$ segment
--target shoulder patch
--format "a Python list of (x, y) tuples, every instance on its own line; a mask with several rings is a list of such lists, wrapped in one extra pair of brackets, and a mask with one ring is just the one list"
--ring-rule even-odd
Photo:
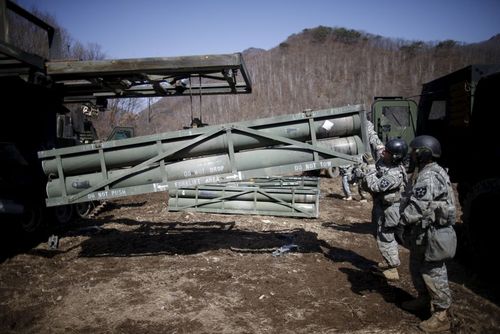
[(416, 198), (419, 199), (423, 198), (426, 195), (427, 191), (427, 187), (425, 186), (421, 186), (423, 187), (419, 187), (415, 188), (414, 193)]
[(390, 183), (387, 179), (383, 178), (382, 179), (380, 183), (381, 190), (382, 189), (383, 189), (387, 188), (390, 184)]

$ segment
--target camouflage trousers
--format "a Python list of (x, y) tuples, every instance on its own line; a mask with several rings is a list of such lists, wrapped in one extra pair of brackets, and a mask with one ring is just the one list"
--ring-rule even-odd
[(399, 253), (398, 248), (398, 244), (394, 236), (394, 228), (387, 228), (379, 225), (377, 228), (377, 233), (376, 238), (378, 247), (383, 257), (388, 264), (392, 267), (398, 267), (400, 264)]
[(451, 291), (448, 282), (447, 269), (444, 261), (430, 262), (425, 261), (425, 243), (422, 245), (416, 245), (416, 239), (412, 238), (410, 242), (410, 272), (415, 289), (417, 290), (418, 296), (429, 296), (431, 303), (431, 310), (434, 312), (448, 309), (452, 302)]
[(342, 178), (342, 186), (344, 193), (345, 196), (347, 197), (351, 197), (352, 194), (350, 189), (349, 180), (349, 175), (343, 175)]
[(384, 211), (382, 207), (375, 204), (372, 213), (372, 220), (376, 227), (376, 231), (375, 235), (377, 242), (378, 248), (382, 256), (389, 266), (393, 267), (398, 267), (400, 264), (398, 244), (394, 236), (394, 227), (385, 227), (385, 220)]
[(353, 174), (352, 169), (352, 167), (346, 168), (341, 169), (342, 181), (342, 186), (344, 194), (347, 198), (352, 196), (352, 192), (350, 188), (351, 185), (357, 184), (357, 191), (361, 199), (366, 199), (368, 198), (370, 194), (368, 192), (364, 191), (361, 185), (362, 181), (363, 180), (358, 178)]

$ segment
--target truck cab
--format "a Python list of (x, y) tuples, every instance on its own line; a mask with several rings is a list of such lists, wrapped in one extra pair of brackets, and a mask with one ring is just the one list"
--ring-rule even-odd
[(390, 140), (396, 138), (404, 139), (408, 143), (415, 137), (417, 116), (417, 105), (415, 101), (401, 97), (375, 97), (371, 109), (374, 128), (379, 138), (385, 143)]
[(376, 98), (372, 108), (372, 117), (375, 129), (383, 142), (395, 137), (403, 138), (409, 143), (415, 135), (431, 135), (439, 140), (442, 148), (442, 155), (438, 162), (442, 166), (447, 169), (452, 183), (456, 184), (459, 199), (462, 209), (462, 244), (466, 245), (467, 253), (476, 263), (495, 253), (496, 238), (500, 230), (500, 225), (496, 224), (494, 217), (497, 217), (496, 206), (500, 201), (500, 170), (497, 165), (500, 155), (500, 146), (497, 136), (500, 113), (498, 101), (500, 90), (500, 64), (470, 65), (426, 83), (422, 87), (418, 107), (412, 100), (399, 97)]

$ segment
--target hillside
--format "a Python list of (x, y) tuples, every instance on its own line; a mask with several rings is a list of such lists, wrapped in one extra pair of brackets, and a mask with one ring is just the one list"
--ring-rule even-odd
[(205, 123), (218, 124), (299, 112), (305, 109), (315, 109), (363, 103), (368, 109), (374, 96), (418, 96), (422, 84), (435, 78), (473, 63), (494, 63), (500, 61), (500, 34), (480, 43), (464, 44), (449, 40), (434, 42), (396, 40), (348, 29), (319, 26), (290, 36), (277, 46), (269, 50), (250, 48), (242, 52), (253, 83), (253, 93), (248, 95), (230, 96), (208, 96), (202, 98), (201, 107), (199, 97), (193, 98), (192, 106), (188, 98), (163, 98), (136, 115), (125, 111), (104, 113), (96, 125), (101, 136), (105, 135), (116, 125), (136, 126), (138, 135), (177, 130), (191, 123), (191, 113), (197, 118), (201, 114)]

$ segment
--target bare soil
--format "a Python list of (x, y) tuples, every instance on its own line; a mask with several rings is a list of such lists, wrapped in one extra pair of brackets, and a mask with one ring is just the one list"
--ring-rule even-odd
[[(417, 324), (430, 315), (409, 313), (400, 307), (402, 301), (410, 299), (415, 294), (408, 271), (408, 251), (401, 247), (401, 281), (389, 283), (373, 274), (369, 268), (381, 260), (373, 235), (370, 220), (371, 202), (343, 201), (341, 197), (340, 178), (322, 178), (320, 216), (317, 220), (266, 216), (168, 212), (166, 205), (166, 192), (114, 201), (94, 219), (77, 221), (73, 226), (58, 231), (60, 241), (58, 250), (51, 250), (45, 240), (5, 256), (0, 264), (0, 333), (314, 333), (418, 333)], [(451, 333), (500, 333), (500, 307), (495, 289), (455, 258), (448, 266), (454, 301), (451, 309), (452, 321)], [(298, 250), (273, 257), (274, 250), (289, 243), (298, 245)], [(10, 236), (3, 236), (4, 247)]]

